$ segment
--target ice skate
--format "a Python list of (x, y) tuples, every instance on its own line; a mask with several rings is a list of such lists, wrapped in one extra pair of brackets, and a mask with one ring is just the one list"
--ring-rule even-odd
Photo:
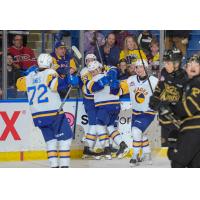
[(128, 154), (129, 150), (129, 149), (125, 142), (123, 140), (120, 144), (120, 147), (117, 153), (116, 152), (116, 156), (120, 159), (124, 157)]
[(90, 148), (85, 146), (83, 152), (82, 160), (83, 159), (94, 159), (98, 160), (102, 158), (101, 157), (99, 153), (94, 152), (89, 149)]
[(110, 145), (110, 149), (111, 153), (117, 153), (118, 151), (118, 149), (114, 148), (113, 145)]
[(110, 160), (112, 159), (110, 147), (105, 147), (103, 154), (105, 158), (105, 159)]
[(130, 163), (130, 167), (137, 167), (139, 165), (139, 161), (136, 159), (134, 159), (132, 158), (129, 163)]

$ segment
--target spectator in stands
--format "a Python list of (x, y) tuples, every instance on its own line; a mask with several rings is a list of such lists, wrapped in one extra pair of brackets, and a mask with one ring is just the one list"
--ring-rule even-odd
[(13, 56), (14, 61), (13, 64), (14, 67), (19, 69), (23, 71), (28, 70), (26, 69), (34, 65), (37, 65), (37, 63), (33, 50), (30, 48), (23, 46), (23, 39), (22, 35), (15, 35), (12, 42), (13, 44), (14, 45), (8, 48), (8, 53)]
[(119, 62), (118, 66), (119, 72), (119, 80), (124, 80), (128, 78), (129, 76), (129, 74), (127, 70), (128, 65), (127, 67), (127, 63), (126, 59), (121, 59)]
[(101, 61), (99, 53), (100, 53), (101, 55), (102, 60), (105, 65), (117, 66), (118, 62), (119, 62), (119, 58), (120, 50), (116, 45), (116, 38), (114, 33), (109, 33), (106, 38), (105, 40), (105, 44), (104, 45), (100, 47), (100, 52), (98, 52), (98, 51), (97, 47), (95, 50), (95, 54), (97, 57), (98, 61), (102, 62)]
[(98, 43), (99, 47), (100, 47), (105, 44), (105, 38), (103, 34), (98, 31), (91, 30), (89, 31), (85, 31), (84, 36), (84, 53), (85, 55), (90, 54), (94, 54), (96, 46), (96, 40)]
[(150, 48), (151, 52), (148, 58), (148, 62), (150, 67), (151, 67), (151, 70), (154, 75), (158, 76), (159, 70), (159, 64), (160, 66), (159, 59), (160, 59), (159, 52), (159, 44), (157, 40), (156, 39), (155, 37), (154, 40), (153, 38), (150, 44)]
[(125, 48), (124, 47), (124, 42), (125, 38), (129, 36), (133, 36), (133, 34), (126, 30), (114, 30), (116, 31), (112, 31), (115, 33), (116, 37), (117, 46), (121, 49)]
[(145, 53), (147, 56), (149, 55), (151, 50), (150, 49), (150, 44), (152, 40), (152, 35), (148, 30), (144, 30), (143, 33), (142, 31), (138, 37), (138, 43), (141, 47), (141, 48)]
[(186, 52), (186, 48), (188, 43), (189, 33), (192, 31), (188, 30), (167, 30), (166, 33), (165, 48), (168, 49), (172, 49), (174, 45), (179, 49), (180, 49), (183, 54), (183, 56)]
[(7, 57), (7, 97), (10, 98), (16, 98), (17, 93), (16, 88), (16, 82), (17, 80), (20, 76), (20, 69), (16, 68), (16, 65), (14, 64), (14, 60), (12, 55), (10, 54), (8, 54)]
[(76, 71), (77, 70), (76, 65), (74, 59), (70, 53), (68, 52), (67, 51), (66, 46), (64, 42), (58, 41), (60, 42), (56, 42), (55, 47), (54, 53), (53, 51), (51, 54), (51, 55), (53, 58), (54, 69), (57, 71), (60, 76), (60, 77), (64, 78), (67, 73), (74, 74)]
[[(125, 38), (124, 43), (124, 48), (120, 53), (120, 59), (123, 59), (124, 58), (128, 60), (136, 59), (140, 59), (140, 56), (136, 40), (133, 36), (129, 36)], [(143, 59), (147, 60), (147, 58), (144, 52), (142, 51), (144, 50), (140, 50), (141, 55)]]

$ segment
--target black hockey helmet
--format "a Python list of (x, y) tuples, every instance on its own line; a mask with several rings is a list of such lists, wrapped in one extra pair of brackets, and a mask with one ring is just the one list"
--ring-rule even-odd
[(172, 61), (172, 62), (176, 61), (181, 62), (182, 58), (182, 53), (179, 49), (175, 48), (171, 49), (165, 50), (163, 57), (163, 61)]
[(188, 57), (187, 64), (191, 62), (195, 62), (199, 64), (200, 64), (200, 55), (195, 54), (193, 55), (189, 58)]

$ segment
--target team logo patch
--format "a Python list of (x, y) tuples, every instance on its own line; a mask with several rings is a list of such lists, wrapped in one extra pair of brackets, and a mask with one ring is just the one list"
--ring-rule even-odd
[(145, 95), (141, 92), (137, 91), (139, 92), (136, 92), (135, 97), (136, 102), (140, 104), (144, 102), (145, 100)]
[(75, 118), (73, 114), (68, 112), (66, 112), (65, 115), (68, 121), (70, 126), (73, 126), (74, 124)]

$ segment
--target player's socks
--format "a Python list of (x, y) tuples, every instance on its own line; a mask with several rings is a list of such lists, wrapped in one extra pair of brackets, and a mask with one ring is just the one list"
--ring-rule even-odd
[(132, 158), (137, 160), (138, 155), (140, 152), (141, 147), (142, 143), (141, 141), (142, 139), (142, 131), (136, 127), (132, 127), (133, 142), (132, 147), (133, 145), (133, 154)]
[(113, 126), (108, 126), (107, 128), (109, 133), (109, 137), (112, 138), (113, 141), (118, 145), (120, 145), (121, 141), (122, 143), (122, 138), (120, 132)]
[(102, 125), (95, 125), (97, 126), (98, 134), (97, 132), (98, 136), (99, 142), (100, 143), (102, 148), (103, 148), (108, 145), (106, 145), (107, 143), (109, 146), (109, 138), (106, 132), (106, 127)]
[(71, 139), (67, 139), (69, 140), (62, 140), (58, 141), (59, 155), (59, 166), (62, 167), (66, 167), (67, 165), (67, 168), (70, 164), (70, 153)]
[(53, 139), (55, 140), (51, 140), (47, 142), (46, 141), (47, 150), (47, 154), (49, 163), (51, 168), (56, 168), (60, 165), (58, 163), (58, 159), (57, 144), (57, 140)]

